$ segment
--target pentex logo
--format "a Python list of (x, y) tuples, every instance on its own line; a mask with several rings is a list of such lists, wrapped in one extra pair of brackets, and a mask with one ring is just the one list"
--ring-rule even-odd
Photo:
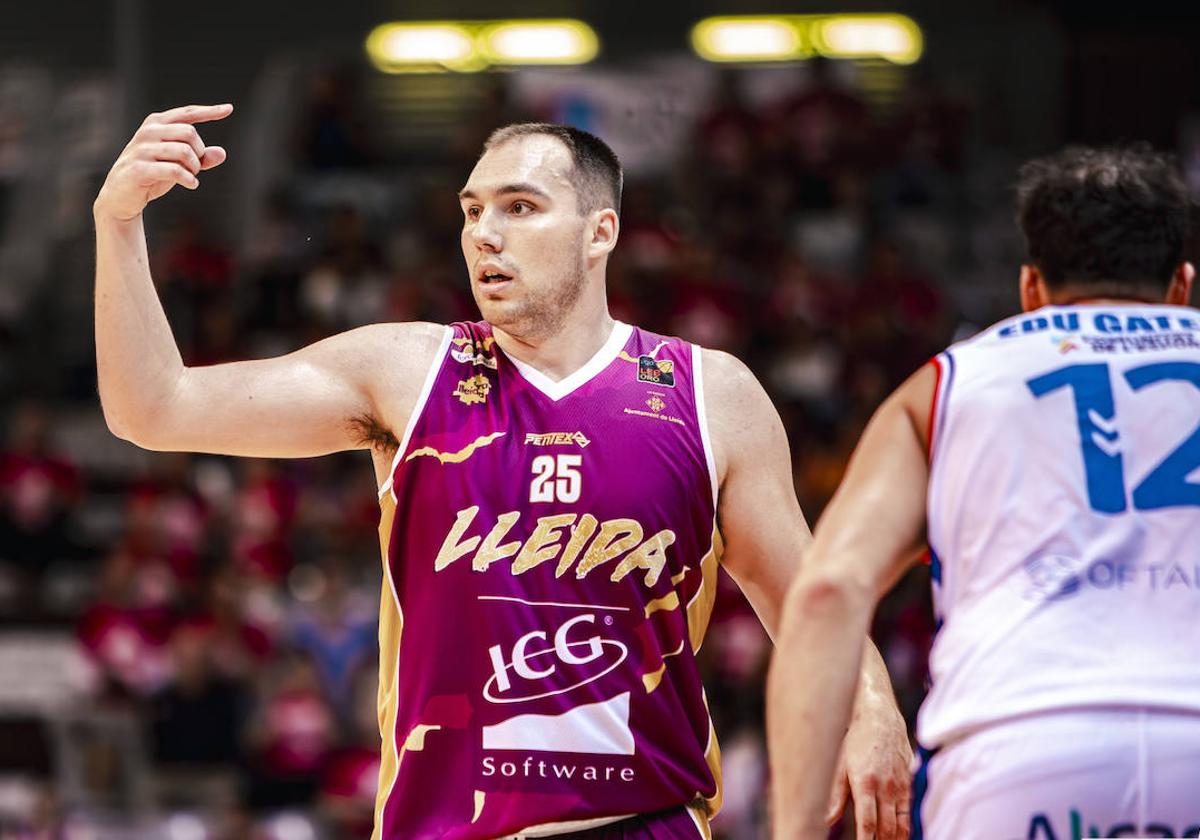
[(540, 434), (536, 433), (527, 433), (524, 440), (524, 444), (542, 447), (560, 445), (577, 445), (581, 448), (587, 447), (591, 442), (581, 431), (570, 433), (565, 432)]
[[(534, 630), (521, 635), (508, 650), (500, 644), (491, 646), (488, 651), (493, 670), (482, 691), (485, 700), (497, 704), (517, 703), (565, 694), (601, 678), (619, 666), (628, 657), (628, 648), (621, 642), (595, 634), (597, 616), (593, 613), (585, 613), (570, 618), (551, 631)], [(611, 617), (605, 616), (605, 624), (612, 624)]]

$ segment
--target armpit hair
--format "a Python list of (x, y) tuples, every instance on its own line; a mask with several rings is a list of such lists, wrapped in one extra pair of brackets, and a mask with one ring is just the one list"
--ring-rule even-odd
[(368, 446), (372, 449), (388, 454), (394, 453), (399, 447), (399, 441), (389, 428), (385, 426), (376, 418), (364, 413), (350, 418), (348, 424), (358, 444)]

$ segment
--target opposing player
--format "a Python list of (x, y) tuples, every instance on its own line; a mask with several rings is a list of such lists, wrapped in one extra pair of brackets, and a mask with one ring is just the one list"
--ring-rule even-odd
[[(607, 258), (617, 241), (621, 172), (612, 150), (587, 133), (551, 125), (514, 125), (493, 134), (460, 195), (464, 221), (461, 243), (473, 293), (485, 320), (466, 324), (379, 324), (338, 335), (281, 358), (195, 368), (184, 367), (149, 275), (141, 216), (145, 204), (224, 161), (224, 150), (203, 144), (194, 125), (229, 115), (228, 106), (184, 107), (148, 118), (118, 159), (95, 203), (98, 249), (96, 324), (100, 392), (112, 431), (146, 448), (289, 458), (369, 448), (380, 488), (384, 581), (381, 606), (380, 718), (384, 744), (376, 818), (377, 838), (482, 838), (589, 831), (588, 837), (708, 837), (708, 817), (721, 805), (718, 751), (695, 661), (712, 606), (719, 561), (739, 583), (772, 633), (796, 558), (809, 536), (792, 490), (787, 442), (779, 419), (754, 377), (734, 358), (616, 322), (608, 314), (604, 283)], [(845, 761), (861, 830), (894, 825), (905, 795), (886, 792), (906, 776), (907, 740), (877, 653), (865, 655), (855, 721), (846, 738)]]
[(855, 685), (855, 665), (875, 603), (928, 546), (938, 629), (930, 658), (931, 689), (918, 717), (921, 765), (914, 782), (914, 837), (1064, 840), (1084, 836), (1195, 837), (1200, 830), (1200, 584), (1195, 544), (1200, 526), (1200, 311), (1187, 307), (1195, 270), (1182, 256), (1192, 206), (1186, 186), (1170, 160), (1142, 146), (1124, 149), (1073, 149), (1025, 165), (1019, 178), (1018, 213), (1030, 254), (1019, 276), (1023, 313), (943, 352), (896, 391), (871, 421), (788, 596), (769, 688), (769, 733), (780, 801), (775, 821), (779, 838), (823, 838), (821, 790), (828, 783)]

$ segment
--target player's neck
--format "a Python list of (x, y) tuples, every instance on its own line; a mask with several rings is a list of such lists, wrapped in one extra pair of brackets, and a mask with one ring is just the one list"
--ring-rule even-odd
[(606, 302), (601, 302), (598, 312), (581, 306), (568, 315), (555, 333), (544, 337), (519, 337), (493, 326), (496, 342), (507, 355), (533, 367), (554, 381), (560, 381), (584, 366), (610, 338), (616, 323), (608, 311)]
[(1049, 305), (1058, 306), (1081, 305), (1109, 305), (1164, 304), (1163, 300), (1156, 300), (1144, 297), (1122, 296), (1123, 297), (1087, 295), (1065, 296), (1051, 300)]

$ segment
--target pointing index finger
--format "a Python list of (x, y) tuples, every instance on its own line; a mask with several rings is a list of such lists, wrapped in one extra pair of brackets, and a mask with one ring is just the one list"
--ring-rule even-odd
[(233, 105), (229, 103), (214, 105), (192, 105), (179, 107), (165, 111), (160, 114), (160, 121), (164, 123), (196, 123), (213, 121), (223, 119), (231, 114), (233, 110)]

